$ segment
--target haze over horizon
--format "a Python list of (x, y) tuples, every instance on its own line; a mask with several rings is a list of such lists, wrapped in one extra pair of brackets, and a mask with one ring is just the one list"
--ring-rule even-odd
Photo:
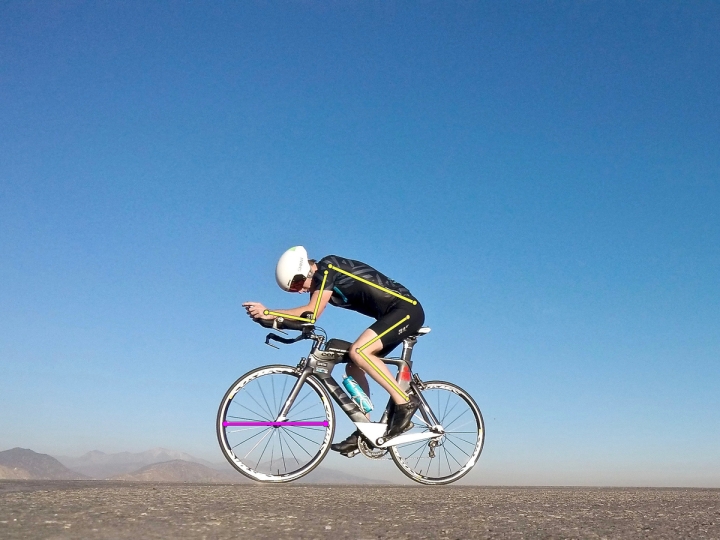
[[(299, 305), (302, 299), (278, 290), (273, 273), (278, 256), (291, 245), (304, 245), (314, 257), (334, 253), (365, 261), (405, 285), (423, 303), (431, 331), (415, 348), (415, 369), (422, 378), (457, 382), (474, 396), (484, 414), (488, 438), (478, 465), (466, 480), (471, 483), (688, 486), (720, 487), (720, 42), (720, 4), (712, 2), (629, 4), (621, 2), (487, 3), (177, 3), (161, 1), (148, 3), (4, 3), (0, 13), (0, 451), (18, 446), (53, 455), (77, 456), (91, 450), (140, 452), (157, 446), (175, 449), (212, 462), (223, 461), (213, 432), (217, 407), (228, 385), (253, 367), (274, 363), (294, 364), (309, 351), (303, 343), (274, 350), (262, 344), (266, 331), (248, 320), (240, 303), (255, 299), (274, 309)], [(329, 307), (319, 322), (333, 336), (351, 340), (372, 322), (360, 315)], [(392, 464), (331, 456), (326, 465), (355, 474), (402, 477)], [(344, 438), (353, 427), (339, 416), (335, 439)], [(372, 399), (382, 405), (387, 397), (376, 387)]]

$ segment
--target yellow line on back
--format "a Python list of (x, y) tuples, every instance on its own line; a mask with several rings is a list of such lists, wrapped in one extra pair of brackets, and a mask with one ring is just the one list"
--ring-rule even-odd
[(328, 268), (339, 272), (378, 289), (391, 295), (406, 301), (413, 305), (417, 305), (417, 300), (415, 300), (405, 297), (400, 294), (396, 292), (380, 286), (365, 279), (348, 272), (330, 264)]

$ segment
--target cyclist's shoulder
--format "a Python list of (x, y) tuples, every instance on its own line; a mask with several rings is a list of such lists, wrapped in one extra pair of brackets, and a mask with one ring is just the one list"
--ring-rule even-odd
[(347, 270), (360, 266), (369, 266), (362, 262), (337, 255), (328, 255), (319, 260), (317, 264), (319, 268), (327, 268), (331, 266), (342, 269)]

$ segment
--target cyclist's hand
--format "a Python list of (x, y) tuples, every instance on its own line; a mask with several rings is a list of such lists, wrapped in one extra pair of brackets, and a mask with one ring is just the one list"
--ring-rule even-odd
[(262, 304), (258, 302), (246, 302), (242, 304), (246, 309), (248, 315), (253, 319), (272, 319), (274, 316), (267, 315), (263, 315), (267, 308)]

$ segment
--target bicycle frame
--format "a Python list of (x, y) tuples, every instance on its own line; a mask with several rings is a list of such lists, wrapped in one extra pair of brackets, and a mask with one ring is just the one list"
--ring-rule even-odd
[[(298, 363), (299, 377), (287, 398), (275, 422), (280, 425), (287, 420), (287, 416), (301, 388), (308, 377), (314, 377), (326, 388), (336, 403), (364, 435), (377, 447), (384, 448), (389, 446), (442, 436), (443, 430), (432, 411), (420, 392), (422, 384), (418, 377), (412, 375), (412, 352), (418, 336), (413, 336), (404, 340), (400, 358), (383, 358), (382, 362), (398, 367), (398, 372), (396, 380), (402, 390), (412, 389), (421, 401), (420, 412), (430, 429), (427, 433), (401, 435), (387, 441), (382, 438), (387, 429), (387, 420), (392, 400), (389, 401), (379, 422), (371, 422), (356, 404), (332, 376), (332, 372), (336, 365), (349, 362), (347, 351), (321, 350), (323, 338), (319, 336), (313, 336), (314, 344), (309, 355)], [(283, 337), (279, 341), (287, 341)]]
[[(265, 340), (288, 344), (304, 340), (313, 340), (310, 352), (295, 366), (278, 364), (259, 367), (243, 375), (227, 390), (218, 410), (216, 429), (222, 452), (232, 466), (247, 477), (262, 482), (291, 482), (311, 472), (326, 457), (335, 434), (337, 405), (355, 425), (359, 436), (357, 446), (343, 455), (351, 457), (361, 453), (371, 459), (381, 459), (387, 454), (407, 477), (422, 484), (437, 485), (453, 482), (467, 474), (477, 461), (484, 442), (484, 425), (481, 413), (471, 396), (459, 386), (440, 380), (424, 382), (411, 372), (413, 348), (420, 336), (430, 331), (427, 327), (406, 338), (399, 358), (381, 358), (390, 366), (397, 368), (397, 375), (390, 375), (403, 390), (419, 399), (419, 407), (406, 431), (389, 439), (387, 432), (395, 406), (390, 398), (384, 410), (377, 408), (378, 421), (371, 422), (332, 375), (336, 365), (350, 362), (351, 343), (327, 338), (321, 328), (318, 334), (314, 325), (291, 322), (292, 327), (275, 319), (272, 324), (276, 330), (287, 329), (300, 331), (301, 335), (293, 337), (269, 333)], [(270, 327), (263, 319), (263, 326)]]

